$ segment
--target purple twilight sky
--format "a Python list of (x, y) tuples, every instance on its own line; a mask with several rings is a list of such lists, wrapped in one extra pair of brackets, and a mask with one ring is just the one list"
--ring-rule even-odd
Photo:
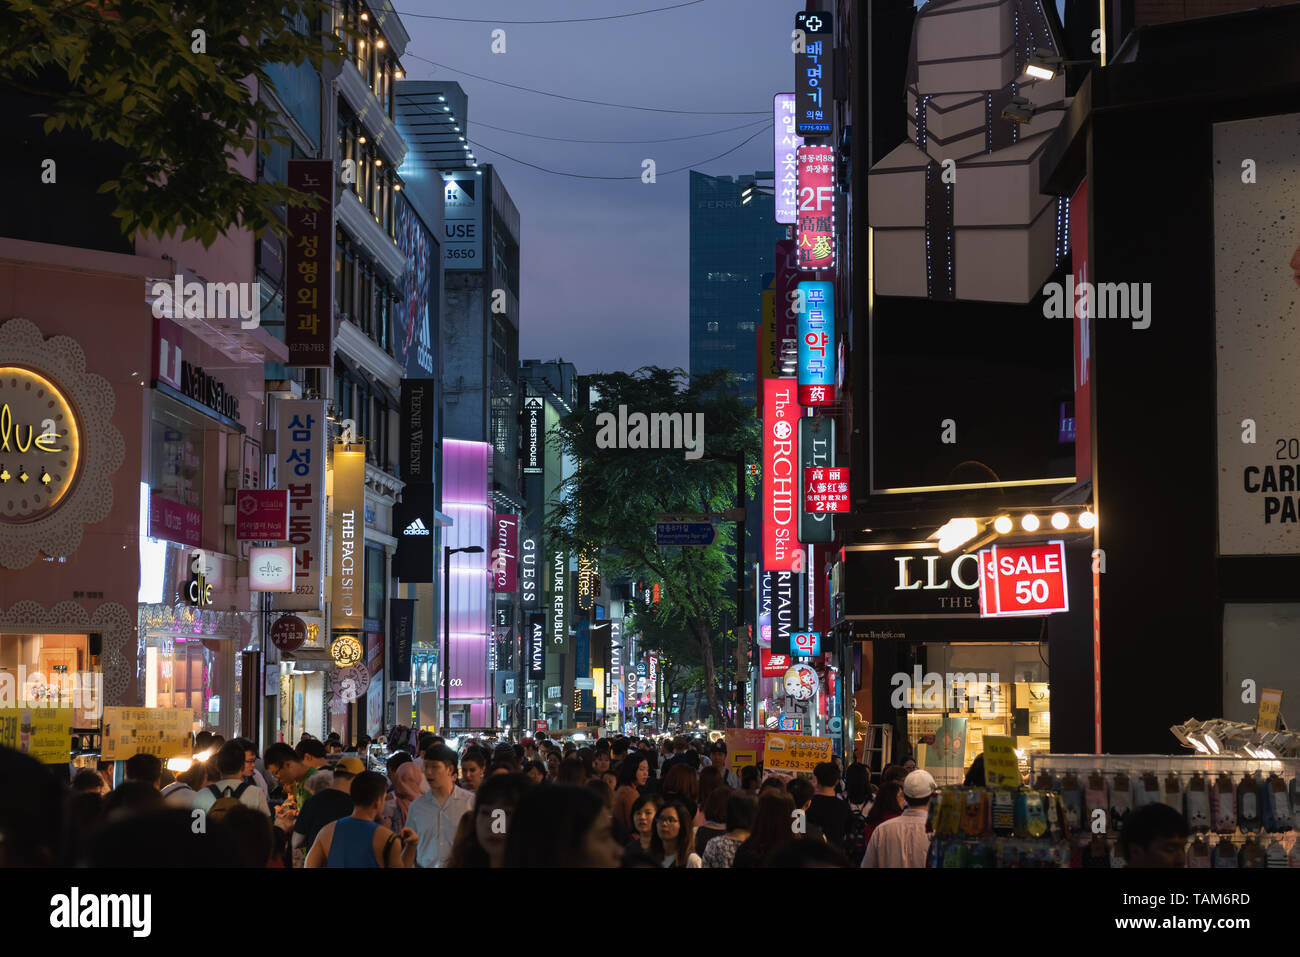
[[(665, 172), (687, 166), (715, 176), (772, 169), (771, 103), (773, 95), (794, 86), (790, 36), (798, 0), (701, 0), (678, 8), (618, 19), (582, 20), (682, 4), (685, 0), (438, 0), (392, 0), (412, 38), (402, 62), (408, 78), (458, 81), (469, 96), (468, 132), (479, 163), (494, 163), (521, 213), (521, 358), (566, 359), (583, 373), (688, 364), (688, 172)], [(668, 110), (720, 110), (724, 113), (695, 115), (598, 106), (513, 89), (457, 72), (571, 97)], [(575, 143), (571, 140), (655, 140), (731, 129), (726, 133), (672, 142), (608, 145)], [(549, 169), (592, 176), (628, 176), (626, 180), (578, 179), (535, 170), (506, 156)], [(642, 183), (642, 161), (655, 160), (658, 182)], [(505, 30), (505, 53), (491, 53), (494, 29)], [(579, 23), (515, 25), (506, 21), (572, 19)], [(545, 140), (486, 128), (483, 124), (565, 140)], [(757, 133), (749, 143), (720, 159), (705, 163)]]

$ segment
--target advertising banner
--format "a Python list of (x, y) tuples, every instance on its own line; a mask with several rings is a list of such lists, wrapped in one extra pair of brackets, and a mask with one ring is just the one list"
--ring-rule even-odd
[(545, 676), (545, 669), (546, 639), (544, 617), (540, 612), (530, 612), (525, 616), (526, 624), (526, 647), (528, 676), (530, 680), (542, 680)]
[(70, 758), (74, 708), (8, 708), (0, 710), (0, 745), (26, 754), (44, 764), (66, 764)]
[(795, 52), (796, 133), (801, 136), (824, 137), (831, 135), (834, 94), (833, 33), (832, 14), (822, 11), (796, 13), (795, 30), (801, 31), (804, 39), (803, 50)]
[(475, 270), (484, 268), (483, 245), (483, 192), (486, 188), (485, 177), (470, 170), (461, 170), (444, 178), (444, 216), (445, 240), (443, 244), (444, 269)]
[(191, 753), (190, 736), (194, 722), (194, 712), (188, 708), (144, 708), (111, 706), (104, 709), (101, 759), (107, 761), (125, 760), (138, 753), (152, 754), (164, 760), (174, 757), (189, 757)]
[(766, 678), (781, 678), (790, 667), (792, 663), (790, 656), (785, 654), (776, 654), (767, 649), (760, 649), (761, 677)]
[(791, 653), (792, 634), (799, 629), (802, 620), (799, 604), (802, 594), (803, 574), (782, 571), (773, 573), (772, 592), (772, 625), (771, 650), (773, 654), (787, 655)]
[(763, 570), (802, 571), (802, 553), (798, 545), (797, 530), (798, 519), (797, 494), (799, 483), (795, 461), (796, 428), (800, 410), (796, 400), (796, 385), (793, 379), (769, 379), (764, 382), (763, 453)]
[(549, 634), (548, 647), (551, 654), (567, 654), (570, 650), (569, 623), (570, 609), (569, 586), (569, 555), (564, 549), (551, 549), (547, 563), (548, 577)]
[(394, 308), (393, 333), (394, 358), (404, 367), (406, 376), (419, 381), (435, 374), (431, 330), (437, 327), (440, 251), (431, 234), (404, 196), (398, 194), (396, 204), (396, 237), (398, 247), (406, 259), (407, 269), (402, 281), (400, 300)]
[(821, 634), (817, 632), (794, 632), (791, 636), (791, 650), (793, 655), (804, 657), (820, 657), (822, 653), (821, 648)]
[(723, 734), (727, 750), (727, 767), (738, 774), (745, 766), (757, 765), (763, 761), (767, 733), (763, 729), (741, 728), (727, 728)]
[(333, 630), (362, 630), (364, 623), (364, 611), (362, 599), (364, 583), (364, 531), (363, 518), (365, 487), (365, 458), (364, 443), (352, 446), (336, 443), (334, 447), (332, 554), (331, 572), (333, 585), (331, 626)]
[(395, 573), (403, 582), (418, 583), (430, 583), (434, 581), (435, 563), (435, 486), (431, 483), (410, 483), (402, 490), (402, 501), (394, 505), (393, 520), (394, 533), (399, 540), (395, 558)]
[[(851, 511), (849, 484), (849, 469), (844, 467), (824, 468), (804, 468), (804, 511), (810, 515), (844, 513)], [(800, 419), (801, 423), (808, 419)]]
[(796, 226), (796, 238), (799, 269), (807, 271), (835, 269), (835, 157), (834, 148), (827, 146), (804, 146), (797, 151), (798, 203)]
[(982, 617), (1024, 616), (1068, 612), (1068, 587), (1063, 540), (1055, 540), (1043, 545), (1019, 546), (995, 546), (979, 551), (980, 570), (980, 604)]
[(240, 541), (285, 541), (288, 537), (288, 491), (283, 489), (240, 489), (236, 491), (236, 538)]
[[(1217, 124), (1213, 128), (1213, 236), (1217, 374), (1218, 538), (1220, 555), (1300, 554), (1300, 497), (1295, 480), (1300, 468), (1300, 407), (1289, 384), (1294, 380), (1294, 358), (1300, 350), (1300, 247), (1295, 226), (1300, 219), (1300, 152), (1295, 147), (1300, 134), (1300, 112)], [(1242, 158), (1250, 158), (1255, 174), (1246, 177)]]
[(797, 199), (797, 149), (804, 145), (803, 138), (795, 132), (795, 93), (777, 93), (774, 98), (774, 218), (777, 223), (789, 225), (795, 222)]
[(390, 598), (389, 638), (389, 674), (392, 681), (411, 681), (411, 665), (415, 619), (415, 599)]
[(799, 313), (797, 373), (800, 405), (810, 407), (833, 405), (836, 399), (836, 365), (834, 356), (835, 336), (834, 307), (834, 283), (801, 281), (797, 288), (805, 307), (803, 312)]
[(833, 521), (826, 508), (817, 508), (817, 501), (810, 505), (808, 495), (808, 471), (833, 466), (835, 461), (835, 419), (826, 415), (798, 418), (799, 461), (801, 480), (801, 486), (798, 540), (802, 543), (830, 543), (834, 536)]
[(760, 582), (757, 614), (758, 626), (758, 643), (761, 648), (770, 649), (772, 632), (771, 623), (772, 593), (772, 582), (773, 572), (763, 572), (760, 576)]
[(544, 472), (543, 459), (545, 448), (544, 404), (541, 397), (523, 395), (523, 427), (521, 431), (521, 438), (523, 449), (523, 473), (540, 475)]
[(289, 521), (288, 542), (295, 547), (295, 587), (293, 595), (276, 595), (273, 599), (274, 608), (281, 610), (323, 611), (324, 569), (324, 511), (325, 503), (326, 413), (324, 400), (285, 400), (277, 402), (277, 486), (287, 490), (289, 499)]
[(541, 608), (540, 593), (540, 583), (541, 579), (539, 545), (541, 532), (535, 527), (539, 517), (539, 509), (534, 509), (524, 515), (521, 522), (524, 526), (523, 536), (519, 544), (519, 587), (523, 609), (534, 610)]
[(812, 772), (818, 764), (830, 762), (832, 757), (833, 737), (817, 737), (768, 732), (766, 736), (764, 771)]
[(495, 591), (501, 594), (512, 593), (516, 590), (518, 575), (518, 514), (495, 514), (493, 523), (494, 537), (490, 564), (492, 585)]
[(285, 212), (290, 239), (287, 246), (284, 289), (285, 339), (289, 352), (288, 367), (331, 367), (333, 362), (332, 336), (333, 314), (332, 284), (334, 272), (334, 219), (333, 215), (334, 165), (332, 160), (292, 160), (288, 161), (287, 184), (290, 188), (316, 195), (320, 201), (316, 209), (289, 206)]
[(622, 632), (623, 619), (612, 619), (610, 623), (609, 651), (610, 673), (611, 684), (618, 684), (622, 682), (624, 671), (624, 654)]
[(400, 431), (402, 478), (408, 484), (434, 483), (434, 449), (437, 441), (436, 428), (436, 381), (431, 378), (418, 379), (403, 379), (401, 387), (401, 420)]
[(175, 502), (159, 495), (150, 493), (150, 514), (149, 537), (196, 548), (201, 547), (202, 519), (201, 509)]
[(295, 585), (295, 548), (291, 546), (278, 546), (276, 547), (252, 547), (249, 551), (249, 591), (260, 592), (294, 593)]

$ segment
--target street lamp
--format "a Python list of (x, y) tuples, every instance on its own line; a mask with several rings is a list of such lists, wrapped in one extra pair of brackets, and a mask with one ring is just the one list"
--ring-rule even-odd
[(443, 658), (442, 667), (444, 736), (450, 733), (450, 571), (450, 560), (452, 555), (459, 552), (470, 553), (481, 553), (485, 550), (479, 544), (464, 547), (454, 548), (444, 545), (444, 585)]

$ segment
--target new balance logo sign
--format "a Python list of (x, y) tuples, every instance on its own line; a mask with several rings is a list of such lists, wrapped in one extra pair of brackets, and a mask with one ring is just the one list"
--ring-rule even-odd
[(424, 523), (422, 519), (418, 518), (407, 526), (403, 533), (405, 535), (412, 535), (429, 536), (431, 532)]

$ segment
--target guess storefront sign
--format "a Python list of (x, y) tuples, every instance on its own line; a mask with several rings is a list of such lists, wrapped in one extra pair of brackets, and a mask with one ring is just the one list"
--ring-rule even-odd
[(1042, 545), (1001, 547), (997, 546), (979, 551), (980, 575), (980, 605), (982, 617), (1039, 615), (1069, 611), (1064, 542), (1058, 540)]

